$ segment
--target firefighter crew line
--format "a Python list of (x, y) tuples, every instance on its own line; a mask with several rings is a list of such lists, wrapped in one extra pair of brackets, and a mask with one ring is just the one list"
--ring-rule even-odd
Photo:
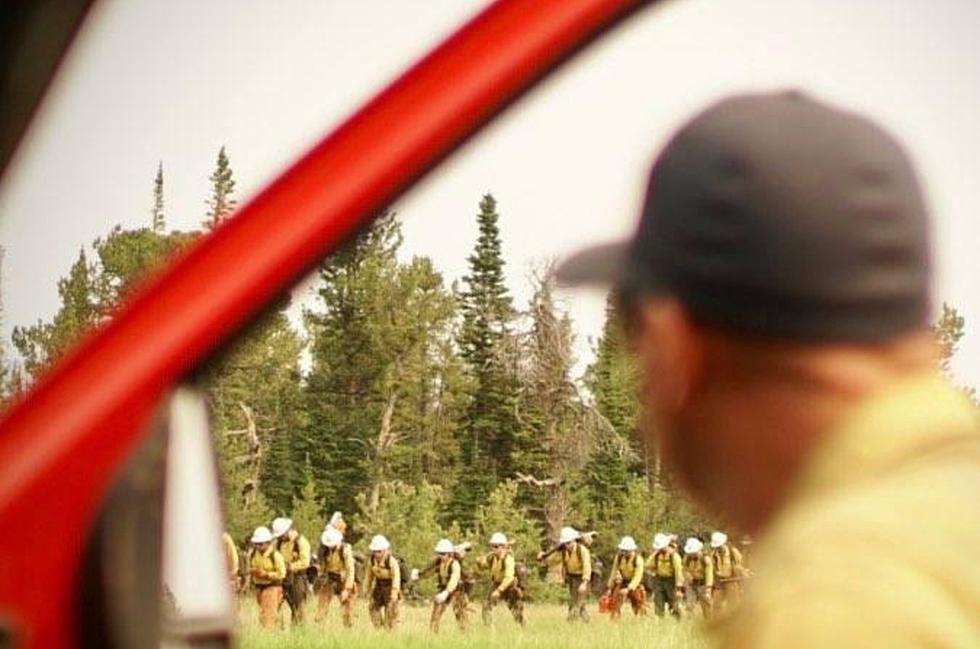
[[(472, 546), (441, 539), (434, 545), (432, 561), (423, 568), (410, 570), (396, 555), (389, 540), (380, 534), (371, 537), (366, 558), (359, 557), (345, 540), (346, 524), (337, 512), (319, 538), (319, 549), (314, 556), (310, 544), (288, 518), (276, 518), (270, 527), (258, 527), (251, 536), (244, 579), (239, 576), (239, 557), (231, 536), (222, 536), (233, 590), (242, 591), (248, 583), (254, 590), (261, 625), (269, 629), (285, 623), (280, 613), (284, 604), (290, 609), (292, 625), (304, 624), (304, 605), (311, 592), (316, 596), (316, 624), (328, 622), (331, 604), (338, 601), (342, 626), (352, 628), (355, 619), (354, 602), (359, 594), (366, 600), (369, 619), (376, 628), (395, 630), (399, 620), (401, 603), (422, 579), (435, 578), (437, 592), (431, 600), (430, 629), (438, 633), (445, 612), (451, 609), (458, 627), (465, 631), (470, 623), (470, 605), (478, 579), (464, 567), (464, 558)], [(651, 609), (658, 615), (712, 617), (739, 597), (742, 581), (749, 576), (740, 550), (729, 543), (726, 533), (715, 531), (707, 544), (692, 535), (682, 545), (678, 536), (659, 532), (652, 540), (651, 552), (645, 556), (633, 536), (622, 536), (598, 601), (599, 610), (617, 621), (626, 602), (635, 616), (647, 616)], [(597, 533), (562, 528), (555, 546), (536, 555), (537, 561), (560, 569), (568, 599), (567, 619), (571, 622), (588, 620), (588, 603), (602, 568), (590, 549)], [(526, 626), (527, 566), (516, 558), (506, 535), (498, 530), (488, 540), (489, 551), (473, 562), (486, 581), (486, 594), (481, 607), (482, 623), (491, 625), (494, 607), (504, 602), (517, 625)]]

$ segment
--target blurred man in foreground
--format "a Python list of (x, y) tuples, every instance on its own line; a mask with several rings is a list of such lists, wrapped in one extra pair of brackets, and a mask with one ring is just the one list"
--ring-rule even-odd
[[(723, 647), (966, 647), (980, 644), (980, 562), (964, 560), (963, 548), (980, 547), (980, 425), (972, 403), (938, 376), (930, 327), (930, 265), (928, 214), (911, 163), (895, 140), (865, 118), (824, 105), (796, 92), (734, 97), (709, 108), (678, 131), (654, 165), (638, 230), (629, 244), (605, 246), (573, 256), (558, 272), (564, 282), (609, 281), (616, 285), (630, 316), (631, 336), (646, 378), (643, 389), (663, 455), (686, 487), (708, 508), (759, 539), (754, 561), (758, 575), (739, 610), (718, 625)], [(854, 572), (853, 557), (875, 557)]]

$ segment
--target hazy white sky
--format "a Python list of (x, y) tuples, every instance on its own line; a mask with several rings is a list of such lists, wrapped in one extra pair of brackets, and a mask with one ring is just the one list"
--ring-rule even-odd
[[(527, 274), (533, 264), (599, 240), (625, 235), (631, 229), (649, 162), (668, 136), (692, 111), (725, 94), (743, 90), (799, 87), (825, 99), (870, 113), (899, 135), (917, 159), (937, 221), (937, 301), (952, 301), (967, 316), (968, 330), (955, 369), (963, 382), (980, 385), (980, 295), (977, 290), (980, 192), (976, 152), (980, 150), (980, 47), (976, 38), (980, 4), (970, 0), (677, 0), (632, 20), (527, 98), (396, 205), (405, 222), (406, 254), (428, 254), (451, 281), (462, 275), (476, 232), (474, 216), (481, 193), (492, 190), (499, 202), (509, 282), (520, 304), (528, 297)], [(78, 250), (118, 222), (127, 227), (148, 224), (152, 181), (158, 160), (164, 163), (168, 226), (194, 228), (203, 218), (209, 176), (218, 147), (227, 145), (242, 198), (252, 195), (274, 174), (451, 29), (486, 3), (481, 0), (402, 0), (320, 1), (170, 0), (164, 3), (104, 1), (92, 16), (16, 164), (0, 188), (0, 241), (7, 251), (3, 281), (6, 338), (11, 326), (49, 317), (58, 304), (55, 280), (66, 272)], [(564, 295), (577, 327), (579, 355), (588, 356), (588, 339), (602, 327), (602, 296), (577, 292)]]

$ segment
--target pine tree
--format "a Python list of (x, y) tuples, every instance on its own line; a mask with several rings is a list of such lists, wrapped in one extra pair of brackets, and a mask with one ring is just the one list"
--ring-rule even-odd
[(89, 328), (102, 319), (96, 300), (93, 277), (95, 270), (89, 262), (85, 252), (82, 248), (77, 259), (70, 269), (69, 274), (58, 282), (58, 292), (61, 299), (61, 306), (50, 323), (39, 321), (30, 327), (15, 327), (12, 336), (15, 346), (24, 360), (25, 369), (32, 378), (37, 378), (40, 372), (56, 360)]
[(214, 171), (209, 178), (212, 184), (211, 196), (206, 202), (209, 208), (203, 226), (207, 229), (212, 229), (231, 213), (237, 204), (233, 195), (235, 184), (228, 157), (222, 145), (218, 154)]
[[(613, 502), (621, 495), (626, 484), (634, 476), (642, 470), (652, 482), (659, 480), (659, 466), (648, 467), (636, 461), (656, 456), (653, 450), (646, 448), (645, 440), (639, 430), (638, 370), (635, 359), (628, 351), (622, 319), (615, 293), (607, 297), (605, 319), (602, 333), (595, 347), (595, 359), (586, 371), (585, 384), (592, 395), (597, 412), (606, 419), (619, 438), (618, 443), (600, 444), (587, 471), (589, 484), (595, 500), (602, 502)], [(635, 453), (623, 454), (622, 445), (632, 448)]]
[(390, 214), (381, 218), (328, 260), (320, 270), (319, 304), (305, 313), (307, 326), (312, 335), (312, 368), (306, 387), (311, 464), (326, 506), (350, 512), (359, 493), (365, 497), (368, 509), (378, 504), (381, 484), (395, 480), (415, 485), (424, 478), (448, 482), (455, 451), (451, 435), (461, 408), (459, 369), (449, 346), (457, 306), (428, 259), (417, 258), (408, 263), (399, 263), (396, 255), (402, 239), (399, 225)]
[(471, 524), (477, 507), (484, 502), (497, 483), (513, 476), (513, 457), (518, 426), (515, 413), (519, 390), (516, 368), (518, 357), (512, 329), (515, 313), (504, 279), (504, 267), (496, 201), (492, 195), (486, 194), (481, 200), (477, 217), (479, 232), (474, 250), (468, 259), (470, 272), (464, 279), (467, 288), (460, 295), (463, 319), (459, 342), (471, 381), (470, 401), (460, 436), (463, 471), (449, 510), (450, 515), (463, 524)]
[(164, 199), (163, 186), (163, 177), (162, 162), (159, 162), (158, 169), (154, 180), (153, 197), (153, 205), (151, 211), (151, 220), (153, 232), (162, 234), (165, 229)]

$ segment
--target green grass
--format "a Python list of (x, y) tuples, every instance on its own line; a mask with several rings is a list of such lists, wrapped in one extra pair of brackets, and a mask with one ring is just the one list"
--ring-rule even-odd
[[(308, 601), (308, 623), (301, 628), (269, 631), (260, 628), (257, 621), (257, 607), (252, 599), (242, 601), (239, 628), (239, 646), (243, 649), (303, 649), (343, 647), (347, 649), (421, 648), (508, 649), (628, 649), (635, 646), (650, 649), (701, 649), (708, 646), (696, 622), (651, 617), (636, 619), (624, 606), (624, 616), (615, 624), (605, 615), (598, 615), (593, 604), (589, 624), (566, 624), (564, 607), (550, 604), (527, 605), (527, 628), (522, 630), (515, 624), (505, 606), (495, 608), (493, 627), (484, 627), (480, 621), (479, 602), (471, 603), (471, 626), (466, 633), (460, 632), (450, 610), (443, 616), (441, 633), (433, 635), (428, 628), (429, 607), (402, 606), (400, 627), (391, 633), (372, 629), (364, 600), (357, 600), (355, 626), (349, 630), (342, 628), (336, 601), (327, 621), (321, 625), (312, 622), (314, 606)], [(284, 605), (284, 616), (289, 617)]]

